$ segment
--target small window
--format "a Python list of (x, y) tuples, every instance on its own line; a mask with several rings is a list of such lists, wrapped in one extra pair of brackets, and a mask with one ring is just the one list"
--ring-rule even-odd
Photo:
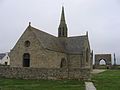
[(25, 47), (29, 47), (30, 45), (30, 41), (25, 41)]
[(67, 63), (65, 59), (66, 58), (62, 58), (61, 60), (61, 64), (60, 67), (63, 68), (67, 67)]

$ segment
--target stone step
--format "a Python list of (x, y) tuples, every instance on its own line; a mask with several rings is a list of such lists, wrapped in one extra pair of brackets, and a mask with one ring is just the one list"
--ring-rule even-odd
[(93, 83), (91, 82), (85, 82), (86, 90), (96, 90), (96, 89)]

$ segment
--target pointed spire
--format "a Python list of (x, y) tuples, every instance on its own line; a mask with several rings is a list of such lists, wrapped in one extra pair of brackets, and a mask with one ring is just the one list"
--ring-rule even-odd
[(62, 5), (62, 10), (60, 23), (58, 30), (58, 37), (67, 37), (67, 25), (65, 21), (65, 20), (64, 7)]
[(62, 10), (61, 17), (61, 22), (65, 22), (65, 17), (64, 10), (64, 6), (62, 6)]

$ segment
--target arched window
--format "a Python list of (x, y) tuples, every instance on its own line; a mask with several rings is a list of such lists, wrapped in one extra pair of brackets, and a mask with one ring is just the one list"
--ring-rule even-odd
[(62, 57), (61, 62), (60, 68), (65, 68), (67, 65), (67, 63), (64, 57), (63, 59)]
[(30, 67), (30, 54), (28, 53), (24, 53), (23, 58), (23, 67)]

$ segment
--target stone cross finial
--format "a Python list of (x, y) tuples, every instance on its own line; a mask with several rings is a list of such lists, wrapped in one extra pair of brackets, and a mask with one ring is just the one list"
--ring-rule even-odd
[(29, 22), (29, 26), (31, 26), (31, 22)]

